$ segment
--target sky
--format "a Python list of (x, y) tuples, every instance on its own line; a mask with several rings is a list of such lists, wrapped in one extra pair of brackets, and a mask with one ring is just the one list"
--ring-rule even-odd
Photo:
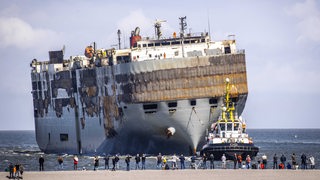
[(9, 0), (0, 2), (0, 103), (0, 130), (34, 130), (33, 105), (31, 92), (30, 61), (35, 58), (41, 61), (48, 60), (48, 50), (61, 50), (64, 45), (66, 47), (65, 56), (66, 60), (70, 55), (82, 55), (85, 47), (93, 42), (97, 43), (98, 48), (110, 48), (117, 43), (117, 30), (121, 29), (123, 42), (128, 47), (130, 33), (135, 27), (140, 26), (142, 36), (154, 37), (153, 23), (157, 20), (167, 20), (163, 25), (163, 35), (168, 36), (175, 32), (179, 32), (179, 17), (187, 16), (187, 28), (189, 32), (197, 32), (210, 31), (211, 39), (216, 40), (227, 39), (229, 34), (234, 34), (239, 49), (245, 49), (246, 55), (247, 75), (249, 94), (243, 115), (247, 122), (248, 128), (320, 128), (320, 74), (320, 1), (314, 0), (244, 0), (240, 1), (236, 0), (196, 0), (175, 1), (167, 0), (158, 1), (136, 0), (98, 0), (94, 1), (80, 0), (75, 1), (67, 0), (44, 1), (40, 0)]

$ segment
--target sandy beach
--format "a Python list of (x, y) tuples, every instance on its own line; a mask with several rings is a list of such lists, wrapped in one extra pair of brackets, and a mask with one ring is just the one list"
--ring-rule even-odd
[[(320, 170), (240, 170), (226, 170), (219, 169), (215, 170), (166, 170), (168, 171), (160, 170), (149, 170), (143, 171), (139, 170), (125, 171), (106, 171), (102, 170), (96, 171), (55, 171), (33, 172), (25, 172), (22, 179), (31, 180), (42, 180), (44, 179), (49, 180), (53, 180), (57, 179), (62, 180), (68, 180), (72, 179), (83, 180), (103, 180), (107, 179), (118, 180), (126, 180), (130, 179), (135, 180), (150, 179), (154, 180), (181, 179), (186, 180), (207, 179), (220, 179), (237, 180), (241, 179), (252, 180), (268, 180), (272, 179), (305, 180), (314, 180), (319, 179), (320, 175)], [(9, 179), (5, 177), (9, 174), (6, 172), (0, 172), (0, 179)]]

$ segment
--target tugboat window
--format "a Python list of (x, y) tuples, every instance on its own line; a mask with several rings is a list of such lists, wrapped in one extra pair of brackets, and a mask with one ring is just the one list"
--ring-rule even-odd
[(60, 134), (60, 141), (68, 141), (68, 134)]
[(234, 130), (237, 131), (239, 127), (239, 123), (234, 123)]
[(225, 124), (220, 124), (220, 127), (221, 131), (225, 131)]
[(227, 131), (232, 131), (232, 123), (227, 123)]

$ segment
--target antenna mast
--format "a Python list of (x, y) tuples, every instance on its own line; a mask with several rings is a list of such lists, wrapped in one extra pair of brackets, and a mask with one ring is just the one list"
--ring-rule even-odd
[(120, 50), (121, 48), (121, 32), (119, 28), (117, 32), (118, 38), (118, 46)]
[(180, 19), (180, 33), (182, 48), (182, 56), (185, 57), (184, 54), (184, 32), (186, 29), (187, 25), (186, 20), (186, 16), (178, 18)]

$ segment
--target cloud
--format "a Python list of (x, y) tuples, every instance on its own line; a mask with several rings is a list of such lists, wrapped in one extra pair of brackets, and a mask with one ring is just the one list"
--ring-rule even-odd
[[(320, 83), (319, 79), (320, 77), (320, 71), (315, 71), (309, 70), (311, 71), (301, 69), (295, 65), (289, 64), (284, 64), (280, 66), (278, 63), (270, 62), (263, 67), (265, 68), (260, 68), (259, 72), (256, 72), (254, 76), (248, 77), (252, 80), (252, 84), (256, 85), (251, 87), (252, 90), (266, 93), (278, 93), (282, 92), (289, 93), (295, 93), (299, 94), (302, 93), (306, 94), (311, 93), (319, 93)], [(250, 82), (249, 85), (250, 87)]]
[(33, 48), (34, 47), (42, 46), (45, 44), (51, 44), (59, 41), (59, 37), (58, 33), (48, 29), (34, 28), (31, 25), (24, 21), (18, 18), (14, 17), (0, 17), (0, 48), (15, 47), (21, 49)]
[(302, 3), (297, 3), (292, 6), (286, 10), (286, 11), (288, 15), (296, 17), (299, 21), (297, 25), (297, 28), (299, 32), (299, 36), (297, 40), (298, 42), (311, 41), (318, 43), (320, 42), (320, 10), (318, 4), (315, 0), (307, 0)]

